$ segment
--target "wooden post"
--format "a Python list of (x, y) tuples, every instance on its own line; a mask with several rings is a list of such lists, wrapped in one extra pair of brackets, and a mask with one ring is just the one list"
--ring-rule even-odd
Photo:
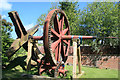
[(76, 68), (77, 56), (77, 39), (73, 39), (73, 78), (76, 78)]
[(29, 72), (31, 68), (31, 61), (32, 51), (32, 47), (33, 45), (31, 41), (33, 40), (29, 39), (28, 42), (28, 47), (27, 60), (27, 71)]
[[(77, 49), (77, 52), (78, 62), (79, 74), (81, 74), (81, 56), (80, 45)], [(78, 38), (78, 43), (79, 45), (80, 41)]]

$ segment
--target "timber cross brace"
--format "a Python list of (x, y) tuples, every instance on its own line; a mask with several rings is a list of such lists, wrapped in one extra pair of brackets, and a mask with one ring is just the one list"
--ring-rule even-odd
[[(27, 57), (27, 70), (30, 70), (30, 66), (31, 60), (32, 59), (38, 63), (39, 64), (38, 69), (40, 76), (44, 71), (48, 70), (51, 74), (53, 69), (55, 72), (53, 73), (55, 77), (59, 74), (65, 76), (67, 71), (68, 70), (64, 70), (65, 63), (67, 59), (69, 52), (70, 44), (70, 40), (75, 39), (95, 39), (98, 37), (94, 36), (84, 36), (74, 35), (70, 35), (70, 29), (68, 20), (66, 15), (63, 10), (57, 9), (53, 9), (55, 10), (50, 11), (47, 16), (45, 21), (44, 26), (43, 36), (32, 36), (38, 31), (39, 25), (36, 25), (32, 28), (26, 31), (21, 21), (17, 12), (15, 11), (10, 12), (8, 13), (15, 27), (15, 30), (18, 37), (12, 44), (8, 51), (6, 53), (9, 59), (18, 49), (19, 51), (20, 47), (22, 47), (28, 52)], [(39, 40), (43, 40), (45, 54), (41, 54), (40, 49), (39, 50), (37, 41)], [(117, 38), (115, 37), (110, 37), (111, 38)], [(110, 38), (108, 37), (106, 37), (106, 38)]]

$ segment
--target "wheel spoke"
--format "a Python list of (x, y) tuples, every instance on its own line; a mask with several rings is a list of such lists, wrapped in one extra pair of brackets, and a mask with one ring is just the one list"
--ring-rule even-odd
[(63, 15), (61, 21), (60, 19), (61, 23), (61, 33), (63, 30), (64, 21), (64, 17)]
[(57, 46), (55, 50), (55, 58), (57, 61), (58, 53), (59, 47)]
[(65, 40), (62, 41), (68, 45), (69, 43)]
[(67, 51), (65, 55), (66, 56), (68, 56), (70, 46), (68, 45), (67, 47)]
[(63, 43), (61, 45), (61, 53), (62, 57), (65, 56), (65, 51)]
[(62, 34), (65, 35), (67, 33), (68, 29), (68, 26), (67, 28), (63, 30)]
[(57, 14), (56, 13), (54, 21), (54, 25), (55, 31), (59, 33), (59, 22)]
[(52, 43), (51, 46), (53, 53), (56, 47), (57, 47), (61, 40), (59, 38), (58, 40)]
[(59, 31), (61, 35), (61, 23), (62, 21), (60, 19), (59, 26)]
[(60, 41), (59, 48), (59, 52), (58, 61), (60, 61), (61, 49), (61, 43)]
[(65, 56), (68, 56), (70, 45), (70, 40), (68, 40), (67, 52), (66, 52)]
[(54, 34), (58, 37), (59, 37), (59, 34), (52, 28), (51, 27), (51, 32)]

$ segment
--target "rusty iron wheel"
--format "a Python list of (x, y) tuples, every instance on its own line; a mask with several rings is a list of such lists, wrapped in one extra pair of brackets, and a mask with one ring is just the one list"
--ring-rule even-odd
[(47, 16), (45, 21), (44, 28), (44, 34), (43, 32), (44, 40), (43, 38), (44, 48), (47, 59), (46, 61), (50, 61), (51, 63), (51, 65), (58, 65), (56, 64), (60, 61), (64, 61), (65, 63), (66, 59), (66, 58), (68, 54), (70, 46), (70, 40), (62, 40), (62, 36), (65, 35), (70, 35), (70, 30), (69, 25), (66, 14), (64, 13), (65, 12), (59, 9), (55, 9), (51, 11), (50, 11)]

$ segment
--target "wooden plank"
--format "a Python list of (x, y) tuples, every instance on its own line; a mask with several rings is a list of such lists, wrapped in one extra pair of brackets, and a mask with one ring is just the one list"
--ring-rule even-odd
[(76, 78), (76, 68), (77, 56), (77, 39), (73, 39), (73, 78)]
[(20, 49), (21, 45), (20, 44), (20, 38), (17, 39), (12, 43), (10, 47), (6, 52), (7, 57), (9, 58), (14, 55), (16, 51)]
[(31, 39), (29, 39), (28, 42), (28, 47), (27, 60), (27, 71), (30, 71), (31, 67), (31, 60), (32, 52), (32, 48), (33, 44), (31, 43)]
[(18, 15), (17, 11), (12, 11), (8, 13), (10, 18), (11, 18), (12, 21), (14, 26), (15, 26), (15, 31), (18, 37), (19, 38), (20, 38), (25, 35), (27, 34), (27, 32), (24, 27), (21, 20), (20, 19), (19, 15)]
[[(43, 53), (42, 55), (39, 49), (38, 42), (37, 40), (34, 45), (34, 50), (36, 54), (36, 56), (39, 60), (40, 59), (43, 57)], [(39, 55), (40, 55), (40, 56), (39, 57)]]
[[(78, 62), (79, 74), (81, 74), (81, 56), (80, 45), (77, 49), (77, 54)], [(78, 45), (80, 42), (80, 40), (78, 40)]]

